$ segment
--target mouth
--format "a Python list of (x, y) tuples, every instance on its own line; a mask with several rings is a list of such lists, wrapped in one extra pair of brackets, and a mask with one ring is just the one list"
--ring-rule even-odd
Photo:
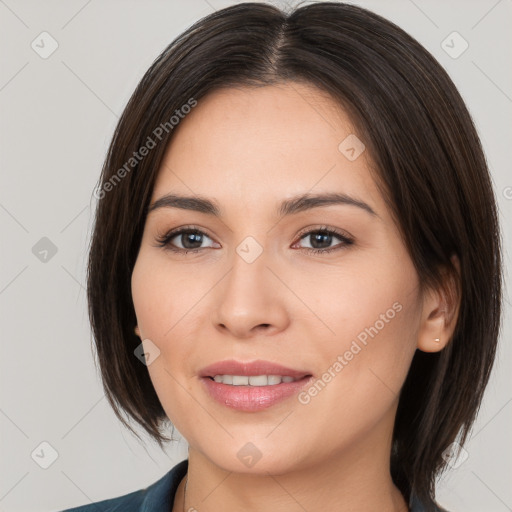
[(268, 408), (296, 394), (314, 378), (311, 372), (288, 368), (271, 362), (259, 360), (245, 363), (232, 360), (219, 362), (204, 368), (199, 375), (206, 389), (208, 396), (224, 406), (241, 411), (254, 412)]

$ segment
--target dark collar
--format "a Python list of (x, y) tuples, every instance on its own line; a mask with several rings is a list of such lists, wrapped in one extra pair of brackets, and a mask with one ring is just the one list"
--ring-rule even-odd
[(188, 466), (188, 459), (185, 459), (176, 465), (160, 479), (143, 490), (145, 496), (140, 508), (140, 512), (170, 512), (173, 504), (177, 489), (181, 481), (187, 472)]

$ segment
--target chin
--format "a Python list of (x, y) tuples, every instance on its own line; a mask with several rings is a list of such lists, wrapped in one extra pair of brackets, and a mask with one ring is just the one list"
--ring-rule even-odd
[[(249, 441), (241, 443), (232, 443), (224, 449), (220, 444), (214, 454), (211, 451), (203, 452), (210, 462), (223, 470), (236, 473), (266, 476), (269, 474), (275, 475), (284, 474), (297, 470), (303, 459), (297, 459), (296, 455), (299, 448), (299, 442), (295, 450), (291, 445), (286, 450), (280, 449), (271, 443), (267, 442)], [(241, 446), (237, 449), (233, 450), (233, 446)]]

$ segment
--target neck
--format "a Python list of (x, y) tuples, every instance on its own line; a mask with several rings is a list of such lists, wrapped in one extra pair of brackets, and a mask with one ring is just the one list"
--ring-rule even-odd
[(232, 512), (242, 510), (249, 512), (304, 510), (312, 511), (325, 510), (369, 512), (408, 512), (409, 508), (403, 496), (393, 482), (389, 470), (390, 444), (377, 439), (371, 444), (366, 437), (364, 449), (357, 442), (339, 452), (334, 452), (316, 463), (302, 463), (294, 466), (292, 471), (274, 475), (269, 471), (251, 474), (227, 471), (215, 465), (199, 451), (189, 447), (188, 483), (185, 504), (183, 500), (186, 478), (180, 483), (172, 512), (192, 511), (211, 512)]

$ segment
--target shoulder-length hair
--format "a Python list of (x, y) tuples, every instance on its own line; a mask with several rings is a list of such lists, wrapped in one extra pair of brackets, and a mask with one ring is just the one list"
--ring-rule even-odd
[[(393, 480), (407, 498), (413, 492), (430, 507), (434, 500), (436, 476), (446, 467), (442, 452), (457, 439), (463, 445), (475, 419), (493, 365), (500, 326), (501, 296), (501, 246), (494, 193), (481, 144), (468, 110), (447, 73), (425, 48), (393, 23), (360, 7), (339, 3), (327, 2), (301, 6), (286, 12), (267, 4), (243, 3), (217, 11), (194, 24), (168, 46), (145, 73), (122, 114), (114, 134), (95, 195), (98, 201), (88, 263), (88, 289), (89, 314), (106, 396), (121, 422), (137, 435), (120, 412), (135, 420), (161, 446), (169, 439), (162, 433), (168, 420), (145, 367), (133, 354), (140, 341), (134, 332), (136, 318), (131, 293), (131, 275), (137, 257), (153, 186), (167, 146), (180, 119), (203, 97), (218, 88), (262, 86), (288, 81), (313, 85), (327, 93), (347, 111), (365, 143), (373, 164), (373, 170), (406, 244), (422, 285), (440, 287), (447, 273), (456, 279), (460, 295), (460, 308), (455, 331), (449, 344), (439, 353), (416, 352), (400, 396), (394, 431), (390, 466)], [(460, 260), (460, 274), (451, 262), (453, 254)]]

